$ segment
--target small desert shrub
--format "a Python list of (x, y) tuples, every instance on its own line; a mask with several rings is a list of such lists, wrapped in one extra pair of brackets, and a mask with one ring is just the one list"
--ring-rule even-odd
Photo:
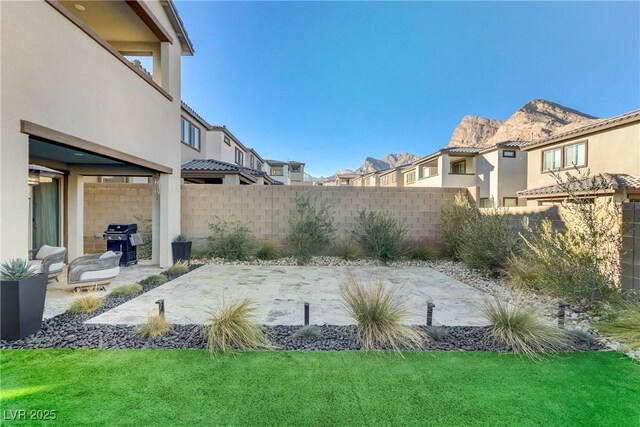
[(404, 254), (404, 250), (407, 231), (404, 223), (395, 218), (388, 212), (381, 212), (361, 210), (357, 219), (357, 225), (353, 236), (358, 243), (370, 256), (383, 261), (392, 261), (401, 258)]
[(235, 303), (223, 303), (219, 309), (211, 312), (209, 318), (208, 324), (203, 327), (205, 331), (208, 351), (211, 356), (215, 356), (219, 353), (227, 353), (237, 349), (255, 349), (268, 347), (270, 344), (264, 334), (262, 327), (257, 324), (254, 320), (257, 310), (256, 306), (247, 298)]
[(313, 325), (307, 325), (301, 327), (292, 334), (292, 338), (303, 339), (317, 339), (321, 337), (321, 328), (317, 326)]
[(454, 259), (459, 259), (459, 253), (464, 240), (460, 232), (464, 225), (477, 214), (469, 202), (465, 194), (459, 192), (454, 199), (454, 203), (450, 206), (443, 208), (441, 212), (439, 225), (445, 242), (446, 255)]
[(387, 289), (381, 277), (372, 287), (364, 287), (352, 274), (341, 290), (343, 305), (357, 325), (359, 341), (363, 348), (367, 350), (390, 348), (398, 352), (402, 349), (419, 348), (424, 340), (424, 335), (416, 329), (405, 324), (409, 319), (410, 314), (406, 307), (406, 300), (400, 296), (398, 288), (394, 287)]
[(146, 323), (141, 324), (136, 326), (136, 332), (140, 337), (145, 338), (156, 338), (163, 335), (170, 330), (170, 326), (166, 321), (165, 317), (161, 315), (154, 315), (148, 314)]
[(140, 284), (136, 283), (132, 283), (128, 284), (122, 285), (113, 288), (109, 294), (109, 296), (116, 297), (125, 297), (134, 295), (142, 292), (143, 288)]
[(299, 264), (305, 264), (309, 262), (313, 256), (328, 246), (331, 242), (335, 233), (336, 229), (335, 223), (326, 199), (321, 202), (308, 196), (297, 198), (296, 202), (297, 206), (295, 213), (289, 218), (290, 230), (287, 240), (292, 253)]
[(482, 308), (484, 315), (490, 323), (490, 335), (510, 346), (514, 352), (521, 353), (530, 358), (539, 358), (543, 352), (552, 352), (559, 351), (565, 348), (566, 334), (558, 328), (546, 325), (539, 319), (534, 309), (528, 305), (518, 304), (508, 304), (496, 298), (494, 304), (486, 300)]
[(196, 249), (192, 249), (191, 255), (191, 259), (194, 260), (201, 260), (205, 259), (209, 257), (209, 252), (208, 250)]
[(406, 253), (408, 258), (412, 260), (421, 261), (429, 261), (434, 260), (438, 258), (438, 252), (429, 245), (426, 241), (422, 240), (406, 242)]
[(67, 312), (71, 314), (86, 314), (94, 312), (101, 307), (103, 302), (101, 298), (95, 295), (87, 295), (81, 296), (74, 299)]
[(617, 314), (616, 319), (596, 323), (596, 327), (608, 337), (620, 342), (633, 349), (640, 349), (640, 304), (636, 303), (625, 303)]
[(137, 254), (139, 259), (151, 259), (152, 255), (152, 231), (153, 229), (152, 224), (152, 220), (138, 215), (133, 215), (138, 225), (138, 232), (143, 240), (142, 244), (137, 246)]
[(427, 326), (426, 331), (427, 335), (432, 341), (437, 342), (441, 341), (449, 335), (449, 331), (445, 328), (441, 326)]
[(484, 215), (477, 213), (466, 219), (460, 230), (460, 235), (463, 240), (460, 244), (458, 251), (458, 255), (461, 261), (471, 268), (489, 272), (501, 269), (507, 262), (516, 249), (519, 241), (518, 234), (509, 227), (510, 216), (495, 208), (491, 213)]
[(224, 258), (230, 260), (248, 260), (255, 253), (256, 247), (255, 239), (249, 227), (239, 222), (235, 222), (231, 223), (220, 219), (217, 219), (207, 225), (212, 233), (208, 238), (211, 255), (215, 257)]
[(189, 265), (187, 261), (179, 260), (166, 270), (165, 273), (171, 275), (181, 275), (185, 274), (189, 272)]
[(277, 259), (281, 257), (281, 252), (280, 247), (276, 244), (272, 242), (266, 242), (260, 247), (256, 253), (256, 258), (263, 260), (272, 260)]
[(169, 280), (168, 279), (165, 275), (161, 274), (155, 274), (147, 277), (140, 282), (140, 283), (144, 285), (147, 284), (161, 284), (165, 283)]
[(351, 261), (355, 260), (360, 259), (365, 255), (362, 249), (355, 241), (351, 240), (346, 240), (340, 242), (335, 245), (334, 250), (334, 254), (339, 257), (347, 261)]
[(519, 288), (523, 288), (533, 290), (539, 290), (540, 286), (540, 274), (537, 266), (533, 259), (531, 259), (523, 254), (519, 254), (519, 256), (514, 256), (510, 258), (506, 264), (503, 272), (509, 282), (513, 285)]
[(572, 329), (567, 331), (568, 335), (568, 338), (576, 342), (582, 342), (590, 344), (596, 342), (595, 336), (588, 332), (580, 329)]

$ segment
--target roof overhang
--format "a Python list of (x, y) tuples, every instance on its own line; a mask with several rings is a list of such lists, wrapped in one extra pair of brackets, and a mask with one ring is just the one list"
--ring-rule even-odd
[(170, 22), (180, 42), (183, 55), (192, 56), (195, 52), (193, 45), (189, 37), (185, 27), (172, 0), (161, 0), (160, 2), (165, 11)]

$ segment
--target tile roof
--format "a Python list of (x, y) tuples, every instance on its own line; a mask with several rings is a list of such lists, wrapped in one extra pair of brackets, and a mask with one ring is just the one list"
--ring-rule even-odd
[(480, 152), (483, 148), (481, 147), (445, 147), (440, 150), (441, 153), (446, 153), (471, 154), (476, 154)]
[(640, 189), (640, 176), (636, 176), (632, 175), (615, 173), (604, 173), (581, 179), (575, 179), (562, 186), (558, 184), (551, 185), (529, 189), (517, 192), (519, 197), (524, 197), (554, 194), (566, 194), (567, 184), (571, 190), (578, 192), (585, 191), (591, 191), (595, 187), (603, 190), (608, 189), (612, 190), (629, 189)]
[(199, 121), (208, 129), (206, 130), (210, 130), (212, 129), (212, 125), (210, 124), (185, 102), (181, 100), (181, 107), (191, 115)]
[(234, 172), (236, 173), (243, 172), (250, 175), (258, 177), (267, 175), (265, 171), (260, 171), (251, 168), (240, 166), (236, 164), (229, 163), (211, 159), (205, 159), (201, 160), (193, 160), (182, 165), (181, 170), (184, 171), (200, 171), (223, 172)]
[(550, 142), (567, 138), (574, 135), (578, 135), (597, 130), (604, 127), (610, 127), (624, 121), (631, 120), (635, 121), (634, 119), (640, 121), (640, 110), (635, 110), (633, 111), (599, 121), (579, 128), (539, 140), (526, 142), (521, 145), (522, 148), (531, 147)]

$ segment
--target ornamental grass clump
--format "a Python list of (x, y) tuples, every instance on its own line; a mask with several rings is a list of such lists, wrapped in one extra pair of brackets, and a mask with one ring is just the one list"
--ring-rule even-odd
[(162, 284), (167, 283), (168, 279), (165, 275), (161, 274), (155, 274), (147, 277), (140, 282), (140, 283), (144, 285), (151, 284)]
[(93, 313), (101, 307), (103, 302), (102, 298), (98, 297), (98, 296), (90, 294), (75, 298), (67, 311), (68, 313), (77, 315), (80, 314), (86, 314)]
[(115, 297), (126, 297), (135, 295), (142, 292), (143, 288), (140, 284), (136, 283), (129, 283), (131, 284), (126, 284), (118, 286), (112, 289), (108, 296)]
[(360, 246), (356, 242), (352, 240), (346, 240), (338, 243), (335, 246), (334, 254), (338, 257), (342, 258), (346, 261), (352, 261), (360, 259), (364, 257), (364, 252)]
[(256, 253), (256, 258), (263, 260), (273, 260), (277, 259), (281, 257), (281, 252), (280, 248), (276, 243), (272, 242), (266, 242), (260, 247)]
[(210, 312), (208, 324), (203, 327), (206, 338), (208, 352), (211, 357), (215, 356), (221, 353), (227, 353), (237, 350), (244, 350), (266, 348), (271, 346), (265, 335), (262, 327), (255, 322), (255, 318), (257, 313), (257, 307), (248, 299), (246, 298), (234, 303), (225, 303), (224, 301), (219, 309)]
[(146, 323), (141, 324), (136, 326), (135, 330), (138, 336), (142, 338), (156, 338), (162, 336), (170, 330), (170, 327), (165, 318), (164, 315), (156, 315), (148, 314)]
[(566, 348), (566, 333), (556, 327), (549, 326), (540, 321), (534, 308), (528, 305), (520, 304), (508, 304), (495, 297), (495, 303), (485, 301), (482, 307), (482, 311), (485, 317), (490, 323), (490, 335), (496, 339), (506, 344), (515, 352), (536, 360), (547, 352), (557, 352)]
[(335, 223), (329, 206), (326, 200), (319, 202), (317, 198), (312, 198), (309, 196), (303, 196), (296, 200), (296, 210), (293, 215), (289, 218), (290, 230), (287, 239), (290, 249), (298, 264), (302, 265), (310, 262), (313, 256), (317, 254), (329, 245), (333, 239), (336, 229)]
[(621, 308), (614, 319), (596, 323), (597, 328), (608, 337), (619, 342), (632, 349), (640, 349), (640, 303), (634, 303), (628, 302), (622, 304)]
[(183, 260), (179, 260), (166, 270), (165, 273), (171, 275), (181, 275), (185, 274), (189, 272), (189, 266), (188, 262)]
[(305, 325), (296, 330), (292, 335), (293, 338), (300, 339), (314, 340), (320, 338), (322, 334), (321, 327), (314, 325)]
[(350, 316), (356, 323), (359, 342), (364, 350), (372, 350), (389, 348), (399, 352), (404, 349), (421, 348), (425, 338), (423, 333), (407, 324), (411, 314), (406, 308), (406, 300), (399, 295), (399, 288), (393, 287), (387, 289), (382, 278), (379, 278), (373, 286), (367, 287), (360, 283), (355, 276), (350, 275), (348, 282), (340, 289), (344, 307)]
[(356, 228), (353, 233), (356, 241), (371, 257), (385, 262), (397, 260), (403, 256), (405, 252), (407, 230), (404, 223), (396, 218), (390, 212), (384, 212), (361, 210), (358, 215)]

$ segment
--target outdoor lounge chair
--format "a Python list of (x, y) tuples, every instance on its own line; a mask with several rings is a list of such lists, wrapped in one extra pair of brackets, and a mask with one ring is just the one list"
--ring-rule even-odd
[(58, 280), (58, 276), (62, 273), (64, 266), (64, 260), (66, 253), (66, 248), (44, 245), (38, 249), (30, 251), (30, 255), (31, 259), (30, 264), (38, 267), (38, 273), (48, 274), (48, 280), (53, 279)]
[(108, 283), (117, 277), (120, 272), (119, 262), (122, 255), (120, 251), (108, 251), (102, 254), (92, 255), (87, 255), (77, 258), (70, 263), (68, 269), (68, 285), (73, 286), (76, 290), (80, 288), (89, 288), (104, 289)]

